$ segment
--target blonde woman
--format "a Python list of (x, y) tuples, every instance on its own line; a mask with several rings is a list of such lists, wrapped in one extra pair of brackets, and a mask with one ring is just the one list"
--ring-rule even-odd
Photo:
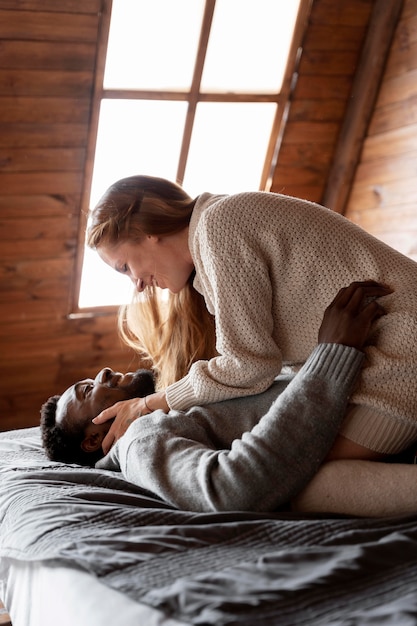
[[(105, 410), (95, 420), (97, 424), (117, 416), (102, 446), (105, 452), (121, 436), (132, 419), (159, 408), (166, 411), (256, 394), (268, 388), (284, 364), (298, 365), (304, 362), (315, 343), (323, 311), (339, 289), (353, 281), (373, 280), (388, 286), (381, 302), (388, 314), (376, 322), (370, 346), (365, 349), (366, 364), (330, 458), (377, 459), (403, 450), (417, 439), (417, 264), (368, 234), (341, 216), (319, 205), (274, 193), (248, 192), (228, 196), (204, 193), (193, 200), (180, 186), (163, 179), (143, 176), (133, 176), (117, 182), (109, 188), (92, 213), (86, 240), (109, 266), (131, 278), (139, 293), (146, 294), (146, 301), (129, 308), (125, 320), (128, 332), (133, 331), (137, 348), (148, 356), (158, 375), (159, 387), (155, 394), (117, 404)], [(170, 292), (168, 305), (161, 304), (154, 295), (162, 288)]]

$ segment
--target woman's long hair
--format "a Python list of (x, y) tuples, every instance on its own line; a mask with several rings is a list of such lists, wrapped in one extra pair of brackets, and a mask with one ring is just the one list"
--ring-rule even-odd
[(193, 287), (190, 279), (186, 286), (177, 294), (169, 294), (168, 300), (162, 300), (155, 287), (147, 287), (142, 295), (137, 295), (132, 303), (121, 307), (119, 314), (119, 331), (124, 341), (131, 347), (141, 354), (143, 359), (147, 359), (155, 374), (157, 389), (163, 389), (186, 375), (193, 363), (198, 360), (207, 360), (216, 355), (214, 317), (209, 314), (203, 297)]
[[(162, 389), (186, 375), (193, 361), (215, 357), (215, 328), (213, 316), (208, 312), (204, 299), (192, 286), (193, 274), (187, 284), (178, 294), (169, 294), (168, 300), (163, 300), (158, 289), (152, 286), (146, 288), (141, 295), (137, 294), (132, 303), (121, 307), (119, 315), (119, 331), (123, 340), (149, 362), (156, 375), (157, 388)], [(112, 246), (125, 241), (139, 242), (147, 235), (166, 235), (178, 232), (188, 227), (195, 202), (180, 186), (164, 179), (145, 176), (134, 176), (119, 180), (109, 187), (92, 212), (87, 229), (87, 245), (95, 250), (102, 245)]]

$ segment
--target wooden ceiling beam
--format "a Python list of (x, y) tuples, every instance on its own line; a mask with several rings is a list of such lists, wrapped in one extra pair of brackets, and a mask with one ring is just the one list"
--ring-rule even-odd
[(330, 170), (322, 200), (322, 204), (342, 214), (344, 213), (365, 137), (375, 104), (392, 41), (402, 9), (403, 0), (375, 0), (366, 37), (360, 58), (344, 120), (336, 148), (332, 166)]

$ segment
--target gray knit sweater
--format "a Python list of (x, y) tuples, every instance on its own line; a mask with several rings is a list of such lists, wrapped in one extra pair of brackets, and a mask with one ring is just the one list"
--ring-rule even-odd
[(299, 373), (293, 377), (280, 376), (267, 391), (261, 394), (192, 408), (185, 412), (171, 411), (167, 414), (157, 411), (137, 419), (117, 442), (106, 456), (97, 463), (98, 468), (121, 471), (127, 480), (155, 494), (176, 507), (187, 510), (204, 511), (244, 510), (259, 511), (271, 511), (286, 503), (303, 488), (316, 472), (331, 447), (338, 430), (363, 359), (363, 354), (355, 349), (335, 344), (319, 344)]
[(169, 407), (179, 409), (257, 393), (265, 390), (280, 371), (283, 363), (303, 363), (314, 346), (324, 311), (340, 289), (355, 280), (372, 279), (386, 283), (395, 289), (395, 293), (380, 300), (389, 312), (374, 325), (371, 340), (374, 344), (366, 349), (367, 363), (352, 401), (357, 406), (343, 426), (342, 433), (358, 443), (381, 452), (397, 452), (417, 438), (417, 264), (334, 212), (309, 202), (276, 194), (253, 192), (226, 196), (203, 195), (198, 198), (190, 224), (189, 243), (196, 270), (195, 287), (203, 294), (209, 309), (215, 316), (219, 358), (196, 362), (185, 377), (167, 388), (166, 394)]

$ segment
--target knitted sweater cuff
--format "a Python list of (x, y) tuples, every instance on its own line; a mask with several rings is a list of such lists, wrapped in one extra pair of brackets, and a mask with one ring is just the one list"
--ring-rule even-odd
[(200, 404), (194, 392), (191, 382), (189, 373), (187, 376), (173, 384), (166, 389), (166, 400), (170, 410), (186, 410), (192, 406)]
[(359, 373), (359, 367), (364, 358), (364, 353), (352, 347), (339, 344), (327, 343), (323, 343), (317, 345), (303, 366), (302, 370), (305, 374), (333, 380), (336, 382), (341, 381), (345, 383), (348, 387), (353, 388), (353, 385)]

